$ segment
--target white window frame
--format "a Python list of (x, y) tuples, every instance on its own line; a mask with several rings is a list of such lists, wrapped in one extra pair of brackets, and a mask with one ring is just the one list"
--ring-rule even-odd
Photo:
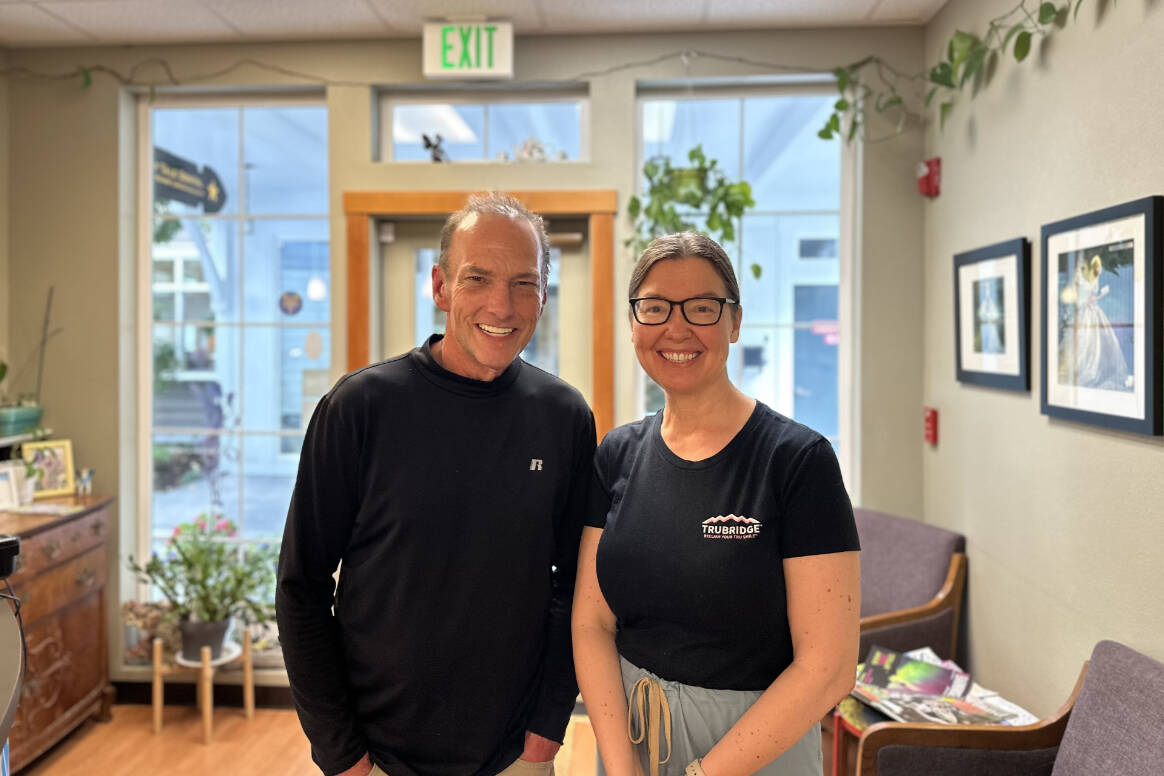
[[(394, 107), (400, 105), (447, 104), (452, 105), (480, 105), (485, 107), (482, 145), (487, 151), (489, 147), (489, 131), (488, 106), (510, 104), (570, 103), (579, 105), (579, 157), (565, 160), (550, 159), (535, 164), (570, 164), (588, 163), (591, 157), (590, 130), (590, 102), (587, 94), (560, 90), (521, 90), (501, 92), (486, 91), (482, 92), (444, 91), (437, 89), (422, 92), (381, 90), (378, 101), (379, 128), (378, 139), (378, 159), (384, 163), (407, 165), (433, 164), (430, 160), (397, 160), (394, 156)], [(492, 165), (531, 164), (513, 159), (503, 161), (492, 158), (450, 160), (449, 164), (466, 165), (480, 164)]]
[[(133, 552), (135, 557), (147, 559), (152, 551), (153, 439), (153, 331), (155, 325), (176, 324), (172, 321), (155, 321), (153, 315), (153, 174), (152, 113), (154, 109), (215, 108), (329, 107), (324, 94), (314, 91), (273, 95), (263, 94), (218, 94), (205, 96), (136, 94), (136, 247), (134, 256), (135, 330), (134, 442), (132, 454), (132, 468), (136, 482), (133, 492), (135, 522)], [(330, 223), (331, 211), (316, 214), (288, 213), (243, 214), (240, 208), (231, 214), (191, 214), (190, 218), (238, 222), (240, 230), (247, 220), (322, 220)], [(241, 332), (248, 326), (331, 329), (330, 321), (305, 323), (272, 322), (232, 323)], [(149, 594), (148, 585), (135, 580), (136, 584), (122, 586), (122, 602), (134, 597), (144, 601)], [(239, 429), (228, 433), (255, 436), (300, 436), (304, 430), (246, 431)], [(207, 433), (207, 428), (168, 428), (167, 433)], [(198, 379), (207, 375), (202, 371), (180, 371), (177, 377)], [(245, 175), (240, 175), (237, 202), (245, 202)], [(185, 281), (176, 274), (174, 282), (162, 286), (177, 286)], [(298, 458), (292, 454), (279, 453), (281, 459)], [(245, 255), (240, 255), (240, 278), (245, 260)], [(123, 466), (129, 451), (122, 446)], [(240, 393), (238, 412), (241, 416), (243, 398)], [(240, 149), (245, 128), (240, 124)], [(260, 540), (239, 538), (240, 543)], [(209, 282), (201, 283), (209, 290)]]
[[(854, 503), (859, 503), (860, 479), (858, 450), (859, 408), (855, 375), (859, 374), (859, 355), (854, 342), (859, 300), (854, 284), (859, 282), (859, 269), (855, 263), (856, 241), (854, 237), (860, 225), (856, 194), (859, 189), (859, 143), (841, 143), (840, 197), (837, 210), (750, 210), (747, 215), (837, 215), (839, 222), (838, 247), (838, 331), (840, 339), (838, 354), (838, 439), (841, 443), (838, 457), (842, 474)], [(814, 95), (835, 95), (835, 85), (831, 75), (758, 79), (758, 83), (714, 84), (700, 87), (688, 81), (681, 84), (670, 82), (640, 83), (635, 96), (635, 121), (636, 165), (634, 173), (636, 192), (641, 196), (641, 169), (646, 157), (644, 140), (644, 102), (662, 99), (681, 101), (727, 98), (740, 100), (741, 129), (744, 125), (744, 101), (747, 97)], [(635, 415), (641, 418), (645, 413), (645, 374), (630, 351), (630, 363), (616, 365), (616, 369), (630, 367), (635, 375), (634, 384)], [(745, 154), (743, 129), (739, 134), (739, 158), (742, 164)], [(737, 231), (735, 251), (738, 256), (743, 229)], [(793, 324), (791, 329), (810, 328), (811, 324)]]

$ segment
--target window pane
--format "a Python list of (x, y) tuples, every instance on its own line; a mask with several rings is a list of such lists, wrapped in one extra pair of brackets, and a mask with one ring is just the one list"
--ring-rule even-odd
[(155, 325), (153, 333), (154, 395), (153, 415), (155, 428), (186, 428), (229, 429), (237, 426), (237, 402), (238, 328), (230, 326), (198, 325)]
[(315, 323), (330, 320), (329, 228), (327, 220), (322, 218), (287, 220), (251, 219), (246, 222), (245, 251), (245, 321), (250, 322), (268, 322)]
[(834, 210), (839, 207), (840, 187), (840, 139), (824, 141), (816, 134), (832, 111), (835, 96), (813, 95), (807, 96), (758, 97), (745, 99), (744, 143), (745, 147), (744, 177), (751, 185), (757, 210)]
[(330, 334), (327, 325), (316, 328), (271, 326), (248, 326), (244, 328), (244, 345), (242, 426), (244, 430), (269, 432), (281, 430), (297, 430), (303, 428), (317, 399), (330, 388), (326, 375), (330, 362)]
[(269, 540), (277, 543), (280, 539), (297, 471), (298, 457), (302, 444), (302, 436), (245, 435), (243, 439), (244, 477), (243, 515), (241, 533), (244, 538)]
[(580, 140), (580, 121), (581, 111), (579, 102), (541, 102), (537, 103), (497, 103), (488, 106), (489, 126), (489, 147), (487, 155), (490, 159), (525, 159), (539, 145), (544, 160), (577, 160), (581, 157)]
[(839, 338), (837, 316), (838, 306), (836, 285), (802, 285), (794, 288), (796, 327), (793, 362), (794, 384), (794, 418), (830, 438), (835, 438), (838, 433), (838, 350)]
[(327, 109), (322, 106), (298, 106), (294, 107), (250, 107), (243, 110), (244, 134), (244, 157), (248, 211), (252, 213), (315, 214), (328, 211), (328, 196)]
[[(224, 198), (219, 214), (238, 212), (239, 192), (238, 180), (239, 158), (238, 108), (160, 108), (153, 111), (153, 146), (191, 165), (201, 181), (209, 168), (217, 178)], [(161, 197), (156, 191), (155, 212), (201, 214), (204, 206)]]
[[(232, 220), (183, 218), (156, 220), (152, 250), (154, 273), (153, 277), (155, 310), (162, 299), (173, 320), (238, 321), (238, 277), (237, 224)], [(182, 265), (181, 275), (175, 272), (176, 262)]]
[[(839, 217), (835, 215), (802, 215), (750, 214), (743, 217), (741, 242), (742, 262), (739, 273), (745, 324), (788, 324), (794, 320), (793, 287), (807, 283), (836, 285), (839, 281), (839, 261), (835, 254), (829, 258), (818, 254), (828, 251), (819, 245), (836, 246), (839, 233)], [(750, 268), (752, 264), (759, 264), (762, 270), (760, 278), (756, 279)], [(811, 255), (804, 255), (806, 247)]]
[(169, 539), (178, 524), (191, 521), (201, 514), (215, 514), (238, 520), (238, 462), (239, 438), (232, 434), (176, 434), (154, 433), (152, 451), (153, 492), (151, 537), (156, 541)]
[(447, 104), (394, 104), (393, 109), (393, 159), (399, 161), (430, 160), (430, 152), (423, 143), (425, 134), (433, 142), (439, 134), (441, 147), (447, 155), (449, 161), (482, 160), (485, 156), (484, 135), (484, 118), (485, 110), (483, 105)]
[(644, 159), (659, 155), (669, 157), (674, 166), (686, 166), (688, 150), (701, 143), (705, 155), (710, 159), (717, 159), (719, 167), (732, 179), (738, 179), (740, 174), (739, 144), (740, 128), (740, 100), (733, 98), (722, 99), (662, 100), (648, 100), (643, 103), (643, 147)]

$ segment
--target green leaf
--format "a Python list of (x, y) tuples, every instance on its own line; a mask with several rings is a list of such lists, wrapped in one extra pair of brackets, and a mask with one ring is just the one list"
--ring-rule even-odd
[(884, 102), (883, 109), (886, 109), (903, 104), (903, 99), (898, 95), (894, 95)]
[(749, 266), (755, 280), (759, 280), (761, 277), (763, 269), (759, 263), (753, 263)]
[(1077, 0), (1074, 8), (1073, 15), (1073, 20), (1077, 20), (1079, 9), (1082, 4), (1083, 0)]
[(638, 219), (641, 211), (641, 201), (637, 196), (633, 195), (628, 200), (627, 208), (628, 214), (632, 220)]
[(644, 165), (643, 170), (645, 177), (650, 181), (655, 180), (659, 174), (659, 164), (653, 160), (648, 160)]
[(829, 140), (833, 138), (833, 133), (827, 126), (817, 132), (818, 137), (825, 140)]
[(1006, 50), (1009, 46), (1010, 42), (1015, 35), (1024, 30), (1025, 26), (1023, 23), (1015, 23), (1008, 31), (1000, 47), (1002, 50)]
[(944, 129), (944, 124), (945, 124), (949, 113), (953, 106), (952, 102), (947, 101), (942, 103), (940, 107), (940, 129)]
[(841, 112), (846, 111), (850, 108), (850, 104), (846, 99), (841, 99), (836, 102), (834, 106), (835, 110)]
[(960, 30), (955, 32), (948, 44), (948, 56), (950, 64), (955, 68), (961, 62), (966, 58), (978, 42), (978, 38), (972, 34)]
[(933, 83), (951, 88), (955, 88), (953, 67), (947, 62), (942, 62), (932, 68), (929, 74), (929, 80)]
[(924, 106), (928, 109), (939, 87), (935, 86), (929, 89), (925, 97), (924, 102)]
[(1032, 35), (1029, 31), (1024, 31), (1016, 37), (1014, 48), (1014, 54), (1016, 61), (1021, 62), (1026, 58), (1030, 51)]
[(81, 87), (83, 89), (88, 89), (91, 85), (92, 81), (90, 68), (79, 66), (82, 80)]
[(850, 126), (846, 141), (851, 143), (856, 133), (857, 129), (859, 125), (859, 123), (855, 118), (850, 124)]
[(1040, 24), (1048, 24), (1055, 20), (1058, 10), (1052, 2), (1044, 2), (1039, 6), (1038, 19)]
[(833, 71), (836, 78), (838, 91), (843, 94), (850, 82), (850, 75), (847, 68), (839, 67)]
[(841, 132), (840, 119), (839, 113), (833, 113), (829, 121), (829, 128), (836, 132)]
[(959, 85), (959, 89), (981, 68), (990, 49), (984, 45), (975, 48), (966, 59)]

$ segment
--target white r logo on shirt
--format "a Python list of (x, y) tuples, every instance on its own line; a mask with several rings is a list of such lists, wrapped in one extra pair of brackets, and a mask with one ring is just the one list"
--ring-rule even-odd
[(531, 459), (529, 470), (532, 471), (541, 471), (543, 466), (543, 459)]

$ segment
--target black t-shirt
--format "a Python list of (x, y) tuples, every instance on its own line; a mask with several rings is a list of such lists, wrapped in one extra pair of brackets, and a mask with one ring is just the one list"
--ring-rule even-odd
[(782, 559), (860, 549), (851, 506), (832, 447), (821, 435), (758, 403), (741, 431), (718, 454), (700, 461), (687, 461), (673, 454), (661, 437), (662, 412), (611, 431), (596, 452), (596, 499), (587, 524), (605, 529), (597, 551), (597, 576), (602, 591), (618, 622), (617, 648), (627, 660), (668, 680), (715, 689), (764, 690), (793, 659)]

